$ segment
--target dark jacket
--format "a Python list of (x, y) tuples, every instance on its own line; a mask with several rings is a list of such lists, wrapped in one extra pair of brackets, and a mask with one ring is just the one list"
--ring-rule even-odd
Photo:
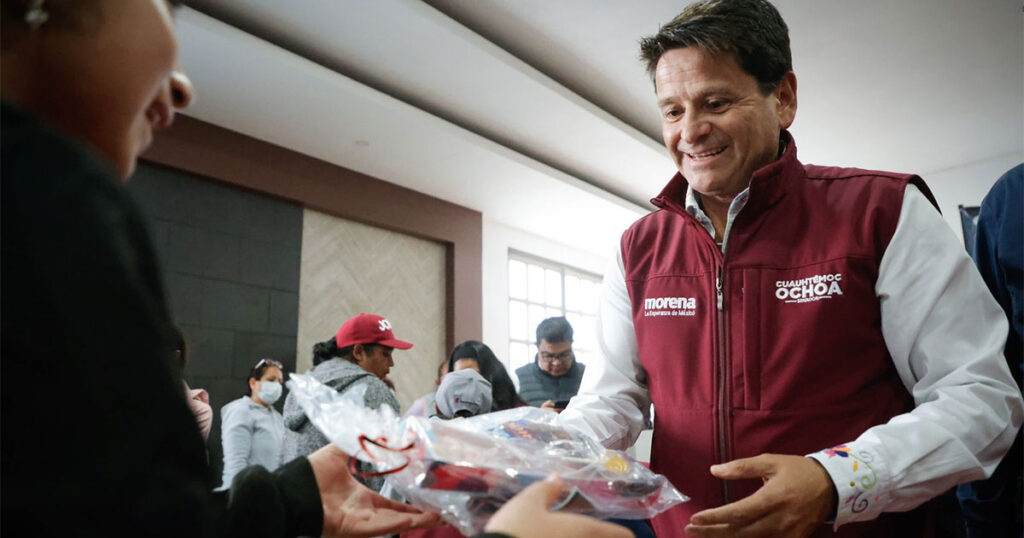
[(520, 383), (519, 392), (522, 399), (532, 406), (539, 406), (549, 400), (556, 402), (565, 401), (570, 399), (577, 394), (585, 369), (585, 365), (575, 360), (567, 373), (562, 376), (553, 376), (540, 368), (536, 355), (534, 361), (515, 370)]
[(1007, 315), (1010, 327), (1005, 353), (1012, 373), (1020, 386), (1024, 364), (1022, 360), (1022, 340), (1024, 336), (1024, 265), (1024, 163), (1011, 169), (998, 180), (983, 200), (978, 217), (976, 238), (972, 255), (988, 287)]
[[(989, 289), (1007, 315), (1010, 327), (1004, 353), (1012, 374), (1020, 388), (1024, 369), (1024, 351), (1022, 347), (1024, 310), (1024, 292), (1021, 287), (1024, 280), (1024, 163), (1014, 167), (998, 180), (983, 200), (978, 218), (977, 231), (972, 255)], [(1021, 511), (1022, 495), (1022, 449), (1024, 430), (1021, 431), (1011, 449), (989, 479), (960, 485), (957, 492), (966, 522), (968, 538), (983, 538), (1020, 537), (1024, 528)]]
[(322, 509), (309, 461), (297, 461), (275, 474), (253, 468), (235, 483), (245, 483), (231, 497), (211, 495), (203, 441), (183, 395), (180, 370), (175, 364), (172, 325), (154, 253), (139, 213), (111, 169), (92, 152), (57, 133), (26, 112), (3, 103), (0, 184), (2, 208), (2, 400), (2, 519), (8, 529), (30, 529), (35, 536), (280, 536), (299, 533), (320, 534)]

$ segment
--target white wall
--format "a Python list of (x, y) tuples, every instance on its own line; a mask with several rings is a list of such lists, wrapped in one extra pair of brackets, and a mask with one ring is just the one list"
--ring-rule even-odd
[(997, 179), (1010, 169), (1024, 161), (1024, 150), (982, 161), (922, 175), (925, 182), (930, 188), (938, 201), (944, 218), (954, 230), (957, 237), (962, 241), (962, 230), (958, 205), (973, 206), (979, 205)]

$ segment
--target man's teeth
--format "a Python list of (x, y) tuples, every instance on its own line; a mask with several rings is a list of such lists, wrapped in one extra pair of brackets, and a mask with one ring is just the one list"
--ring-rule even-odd
[(723, 147), (718, 149), (702, 153), (687, 153), (687, 156), (696, 159), (704, 158), (714, 156), (723, 152), (727, 147)]

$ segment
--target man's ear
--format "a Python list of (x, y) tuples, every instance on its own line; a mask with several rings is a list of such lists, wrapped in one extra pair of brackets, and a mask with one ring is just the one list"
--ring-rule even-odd
[(780, 129), (788, 129), (794, 121), (797, 108), (797, 81), (794, 73), (790, 71), (783, 76), (773, 93), (773, 96), (776, 100), (776, 112)]

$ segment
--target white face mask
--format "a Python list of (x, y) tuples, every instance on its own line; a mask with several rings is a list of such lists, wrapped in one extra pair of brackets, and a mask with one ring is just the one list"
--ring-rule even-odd
[(280, 382), (270, 381), (263, 381), (261, 384), (261, 388), (258, 394), (260, 400), (269, 405), (273, 405), (280, 397), (282, 393), (282, 386)]

